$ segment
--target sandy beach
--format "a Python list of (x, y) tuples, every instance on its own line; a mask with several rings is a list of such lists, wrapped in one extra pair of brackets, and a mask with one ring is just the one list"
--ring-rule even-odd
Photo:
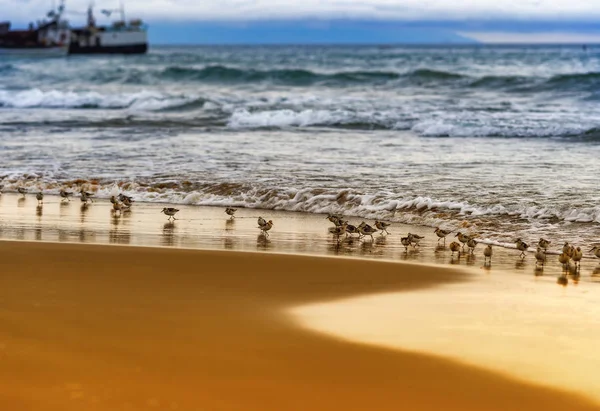
[(289, 307), (379, 292), (410, 292), (469, 281), (470, 274), (456, 269), (370, 260), (224, 251), (204, 251), (157, 248), (17, 242), (1, 242), (0, 287), (4, 292), (0, 301), (0, 401), (6, 410), (139, 410), (143, 409), (214, 410), (343, 410), (452, 409), (509, 409), (518, 404), (518, 409), (574, 410), (599, 408), (580, 396), (520, 381), (440, 357), (349, 342), (305, 330), (292, 321), (284, 311)]
[[(453, 258), (426, 227), (393, 225), (391, 236), (337, 243), (326, 232), (327, 222), (319, 215), (244, 209), (231, 221), (219, 207), (180, 207), (179, 221), (167, 222), (158, 205), (138, 203), (130, 214), (115, 215), (106, 199), (83, 208), (79, 202), (63, 203), (49, 195), (41, 208), (29, 197), (6, 194), (0, 197), (0, 290), (0, 402), (6, 410), (140, 410), (144, 409), (209, 410), (395, 410), (406, 407), (413, 409), (497, 410), (510, 408), (555, 410), (599, 409), (593, 381), (576, 385), (587, 375), (582, 363), (596, 364), (594, 350), (582, 350), (539, 368), (539, 362), (580, 344), (592, 344), (584, 331), (572, 335), (571, 345), (559, 344), (552, 333), (543, 339), (545, 315), (539, 316), (541, 334), (534, 339), (525, 332), (529, 318), (511, 314), (511, 306), (522, 312), (569, 306), (590, 314), (574, 324), (571, 315), (552, 315), (554, 328), (593, 327), (597, 265), (587, 258), (579, 276), (562, 276), (559, 264), (537, 269), (530, 255), (522, 261), (514, 250), (498, 248), (492, 266), (484, 265), (480, 253)], [(398, 240), (403, 230), (427, 235), (421, 247), (406, 252)], [(258, 235), (254, 218), (265, 213), (276, 222), (269, 238)], [(512, 331), (509, 339), (493, 320), (500, 316)], [(504, 344), (511, 355), (495, 362), (496, 348)], [(556, 379), (545, 378), (548, 370), (562, 373)], [(569, 288), (556, 284), (565, 277)]]

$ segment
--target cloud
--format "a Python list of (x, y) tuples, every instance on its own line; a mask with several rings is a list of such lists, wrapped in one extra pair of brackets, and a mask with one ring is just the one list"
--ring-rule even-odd
[[(485, 20), (504, 19), (549, 20), (582, 19), (588, 20), (600, 18), (600, 1), (584, 0), (462, 0), (458, 1), (442, 0), (235, 0), (126, 0), (127, 15), (152, 20), (239, 20), (324, 19), (370, 19), (399, 20), (403, 21), (440, 19), (449, 20), (459, 20), (478, 19)], [(24, 22), (44, 17), (40, 11), (50, 9), (51, 0), (0, 0), (0, 8), (3, 12), (3, 18)], [(90, 0), (67, 0), (67, 9), (72, 13), (69, 17), (73, 20), (81, 21)], [(118, 7), (118, 0), (95, 1), (99, 8)], [(101, 17), (98, 9), (97, 18)]]
[(483, 43), (492, 44), (587, 44), (596, 44), (600, 43), (600, 33), (583, 33), (561, 32), (547, 32), (529, 33), (507, 32), (495, 32), (459, 32), (460, 35), (477, 40)]

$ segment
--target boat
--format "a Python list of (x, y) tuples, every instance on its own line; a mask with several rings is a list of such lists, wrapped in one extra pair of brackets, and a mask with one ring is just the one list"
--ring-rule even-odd
[(35, 23), (30, 23), (28, 29), (20, 30), (11, 30), (11, 22), (0, 22), (0, 55), (12, 54), (19, 55), (46, 56), (63, 56), (67, 54), (69, 50), (70, 34), (70, 29), (67, 21), (62, 18), (64, 10), (64, 0), (62, 0), (58, 8), (47, 13), (48, 20), (44, 19)]
[(69, 50), (69, 54), (141, 54), (146, 53), (148, 49), (147, 32), (147, 27), (140, 19), (126, 20), (125, 16), (123, 2), (118, 10), (102, 10), (102, 13), (109, 17), (114, 12), (119, 10), (121, 19), (108, 26), (97, 26), (93, 11), (93, 5), (90, 5), (87, 12), (87, 26), (78, 28), (71, 28), (71, 34)]

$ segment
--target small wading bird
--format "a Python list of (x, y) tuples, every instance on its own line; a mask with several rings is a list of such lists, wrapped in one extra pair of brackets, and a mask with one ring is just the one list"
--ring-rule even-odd
[(229, 207), (228, 206), (225, 210), (225, 213), (231, 217), (231, 218), (235, 218), (235, 213), (237, 210), (237, 209)]
[(580, 247), (577, 247), (577, 248), (573, 250), (573, 253), (571, 257), (577, 267), (578, 266), (580, 269), (581, 260), (583, 257), (583, 253)]
[(459, 241), (462, 245), (462, 249), (464, 250), (464, 247), (465, 245), (468, 241), (470, 237), (460, 232), (459, 232), (454, 236), (457, 237)]
[(359, 233), (363, 236), (370, 236), (372, 240), (374, 240), (373, 235), (373, 234), (377, 232), (378, 230), (363, 222), (359, 225), (358, 229)]
[(407, 233), (409, 234), (407, 236), (413, 245), (413, 247), (419, 246), (420, 241), (425, 238), (423, 237), (425, 236), (420, 236), (416, 234)]
[(468, 239), (467, 245), (469, 248), (470, 253), (473, 254), (474, 252), (474, 250), (478, 243), (475, 239), (471, 238)]
[(130, 209), (134, 201), (129, 197), (125, 197), (122, 201), (122, 202), (125, 207), (125, 208)]
[(176, 213), (180, 211), (179, 209), (168, 207), (170, 208), (163, 208), (161, 212), (168, 216), (169, 216), (168, 220), (176, 220), (176, 218), (174, 217)]
[(119, 214), (121, 213), (124, 206), (121, 204), (123, 203), (115, 202), (113, 204), (113, 209), (115, 212), (119, 212)]
[(329, 215), (325, 218), (334, 224), (336, 226), (340, 226), (342, 223), (342, 216), (338, 214), (327, 214)]
[(375, 223), (375, 227), (381, 231), (382, 236), (384, 231), (387, 234), (391, 234), (387, 231), (387, 227), (391, 226), (390, 225), (390, 223), (379, 221), (376, 220)]
[(540, 238), (538, 245), (538, 247), (544, 250), (544, 252), (546, 252), (548, 247), (551, 243), (551, 242), (542, 238)]
[(346, 236), (350, 235), (351, 237), (352, 235), (353, 234), (360, 234), (357, 227), (348, 223), (347, 221), (343, 222), (346, 224)]
[(521, 258), (524, 258), (526, 254), (525, 254), (527, 250), (529, 247), (529, 245), (524, 242), (523, 242), (520, 238), (515, 241), (516, 247), (517, 249), (521, 251)]
[(600, 247), (596, 246), (595, 246), (589, 251), (593, 253), (595, 257), (600, 258)]
[(572, 253), (572, 246), (567, 242), (565, 242), (562, 249), (562, 252), (566, 254), (570, 257)]
[(86, 204), (89, 202), (93, 202), (92, 196), (95, 194), (88, 192), (87, 192), (82, 189), (80, 192), (80, 197), (82, 202)]
[(543, 267), (546, 261), (546, 254), (544, 249), (540, 247), (538, 247), (536, 252), (535, 254), (536, 262), (536, 266), (539, 264), (543, 265), (541, 266)]
[(258, 219), (257, 223), (258, 223), (259, 228), (267, 224), (267, 222), (263, 217), (259, 216)]
[(133, 203), (133, 198), (129, 196), (123, 195), (125, 194), (120, 193), (118, 196), (118, 200), (124, 203), (126, 202)]
[(18, 187), (17, 189), (18, 193), (22, 194), (22, 195), (24, 198), (27, 192), (27, 190), (26, 189), (22, 187)]
[(493, 252), (492, 245), (487, 245), (483, 252), (484, 256), (484, 263), (489, 258), (491, 264), (491, 262)]
[(406, 253), (408, 251), (408, 247), (411, 245), (411, 241), (410, 241), (409, 237), (402, 237), (401, 239), (401, 243), (405, 248)]
[(73, 193), (65, 190), (66, 189), (61, 189), (59, 193), (59, 194), (62, 199), (61, 201), (66, 201), (64, 200), (70, 201), (69, 197), (72, 196)]
[(268, 231), (272, 228), (273, 224), (272, 220), (270, 220), (263, 225), (259, 225), (259, 227), (258, 227), (267, 238), (269, 235)]
[(452, 257), (456, 251), (460, 257), (460, 255), (461, 245), (457, 242), (453, 241), (450, 245), (449, 247), (452, 253), (451, 252)]
[(449, 230), (443, 230), (438, 227), (437, 227), (434, 232), (438, 237), (438, 243), (442, 238), (444, 241), (444, 245), (445, 243), (446, 236), (450, 234), (452, 232)]
[(334, 235), (339, 243), (340, 239), (340, 236), (346, 234), (347, 223), (345, 221), (341, 226), (337, 226), (331, 227), (328, 229), (329, 233)]
[(36, 198), (38, 202), (38, 204), (43, 204), (43, 202), (44, 194), (42, 192), (38, 192), (36, 195)]
[(568, 264), (570, 260), (570, 256), (564, 252), (558, 256), (558, 261), (562, 264), (564, 269), (566, 270), (568, 268)]
[(110, 197), (110, 201), (114, 206), (114, 204), (118, 204), (118, 200), (117, 199), (114, 195)]

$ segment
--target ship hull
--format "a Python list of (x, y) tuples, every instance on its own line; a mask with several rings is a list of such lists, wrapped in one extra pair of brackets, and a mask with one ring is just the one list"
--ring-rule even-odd
[(85, 46), (73, 45), (69, 48), (68, 53), (72, 55), (83, 54), (143, 54), (147, 52), (148, 48), (148, 44), (136, 44), (134, 45), (126, 45), (104, 46)]
[(123, 30), (117, 31), (102, 29), (93, 30), (85, 29), (73, 29), (69, 49), (69, 54), (141, 54), (146, 53), (148, 49), (147, 32), (144, 30)]

